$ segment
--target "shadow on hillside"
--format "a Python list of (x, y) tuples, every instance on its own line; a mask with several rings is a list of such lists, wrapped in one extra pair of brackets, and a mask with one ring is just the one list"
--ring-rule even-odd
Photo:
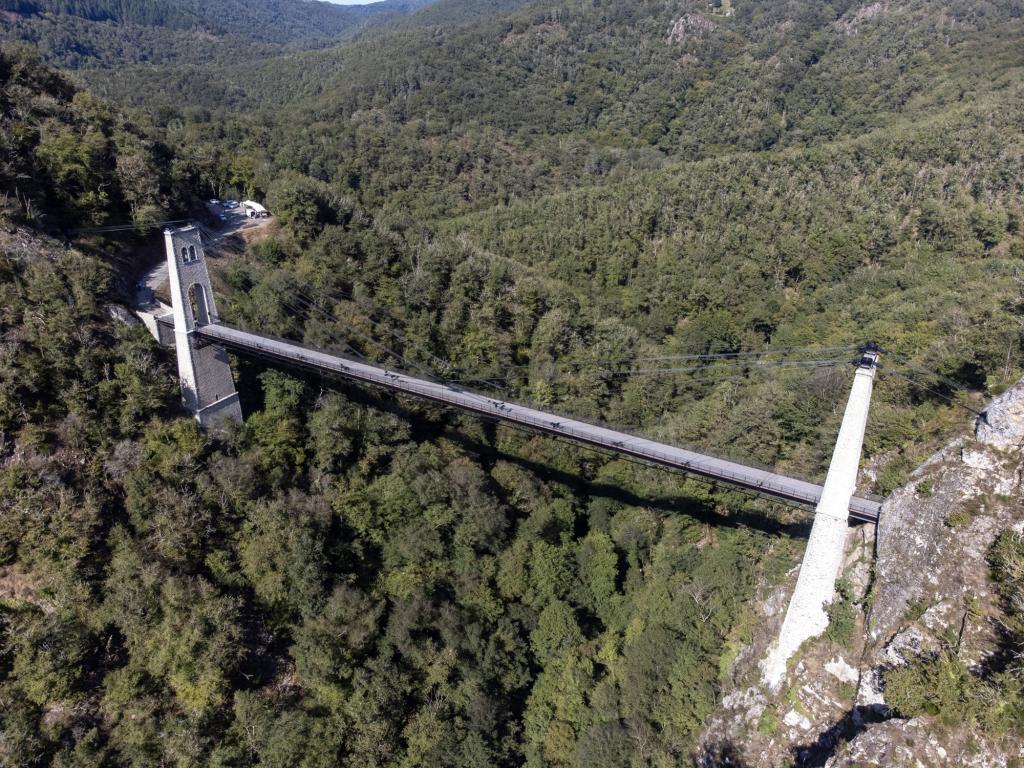
[[(462, 431), (455, 421), (437, 418), (406, 406), (396, 398), (383, 396), (378, 392), (350, 385), (345, 381), (299, 368), (289, 367), (289, 372), (304, 379), (311, 384), (337, 391), (355, 403), (388, 411), (409, 422), (415, 439), (433, 439), (442, 434), (469, 452), (490, 461), (503, 460), (521, 467), (546, 479), (576, 488), (589, 495), (604, 498), (631, 506), (645, 507), (671, 514), (685, 514), (703, 523), (719, 527), (747, 528), (772, 535), (784, 535), (794, 538), (807, 538), (812, 522), (809, 513), (807, 519), (785, 523), (766, 515), (740, 509), (723, 513), (707, 502), (684, 496), (658, 497), (638, 494), (615, 484), (595, 482), (536, 461), (500, 451), (492, 445), (480, 441)], [(264, 363), (239, 357), (241, 374), (238, 378), (238, 389), (245, 413), (260, 407), (261, 395), (255, 384)], [(498, 423), (491, 419), (478, 417), (490, 427)]]
[(504, 452), (464, 434), (453, 427), (445, 434), (468, 452), (494, 460), (502, 460), (520, 467), (551, 481), (580, 489), (589, 495), (608, 499), (628, 506), (645, 507), (666, 513), (686, 515), (705, 524), (721, 527), (744, 527), (773, 535), (783, 534), (795, 538), (806, 538), (810, 533), (811, 519), (784, 523), (765, 515), (740, 509), (725, 514), (707, 502), (683, 496), (658, 496), (639, 494), (615, 484), (590, 481), (586, 479), (539, 462)]
[(888, 709), (878, 706), (855, 706), (841, 719), (825, 732), (821, 733), (813, 743), (793, 747), (791, 751), (796, 765), (800, 768), (823, 768), (829, 759), (834, 755), (841, 743), (849, 741), (864, 731), (871, 725), (891, 719), (893, 715)]
[(749, 764), (742, 760), (737, 749), (729, 741), (704, 745), (696, 760), (697, 768), (748, 768)]

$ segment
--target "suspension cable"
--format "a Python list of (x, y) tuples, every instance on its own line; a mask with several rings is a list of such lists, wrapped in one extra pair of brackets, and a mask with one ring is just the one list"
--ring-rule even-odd
[[(387, 350), (401, 360), (409, 367), (418, 369), (426, 374), (431, 379), (453, 383), (476, 383), (499, 392), (506, 388), (495, 383), (493, 378), (481, 376), (470, 376), (459, 379), (454, 379), (445, 375), (440, 371), (433, 370), (419, 363), (411, 361), (352, 328), (319, 305), (315, 300), (299, 290), (299, 298), (333, 321), (347, 328), (369, 342), (383, 349)], [(448, 362), (380, 321), (375, 321), (372, 317), (361, 315), (370, 324), (387, 332), (402, 343), (417, 350), (436, 361), (443, 371), (460, 371)], [(354, 297), (348, 300), (355, 302)]]
[(738, 364), (730, 364), (713, 367), (681, 367), (638, 369), (630, 369), (619, 371), (611, 371), (599, 368), (598, 372), (607, 374), (611, 376), (655, 375), (684, 374), (720, 371), (725, 372), (733, 372), (737, 370), (747, 370), (751, 371), (769, 368), (800, 367), (829, 367), (839, 364), (848, 363), (849, 359), (840, 359), (793, 361), (757, 362)]
[(947, 402), (952, 405), (963, 409), (984, 420), (986, 417), (985, 413), (972, 408), (953, 398), (939, 391), (929, 387), (899, 371), (889, 368), (881, 369), (882, 375), (890, 374), (905, 380), (914, 386)]
[(380, 342), (350, 326), (343, 323), (331, 313), (306, 297), (300, 292), (298, 299), (301, 303), (321, 314), (333, 322), (343, 326), (349, 331), (366, 342), (378, 348), (409, 368), (415, 368), (425, 371), (429, 370), (418, 364), (412, 363), (400, 354)]

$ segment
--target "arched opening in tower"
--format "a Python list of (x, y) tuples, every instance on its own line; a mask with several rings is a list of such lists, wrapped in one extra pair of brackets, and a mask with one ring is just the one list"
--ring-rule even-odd
[(198, 283), (194, 283), (189, 288), (188, 293), (188, 297), (194, 323), (199, 326), (208, 324), (210, 320), (209, 306), (204, 286)]

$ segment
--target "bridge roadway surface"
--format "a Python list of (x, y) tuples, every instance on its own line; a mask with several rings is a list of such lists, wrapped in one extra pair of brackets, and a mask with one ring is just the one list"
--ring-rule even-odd
[[(261, 335), (217, 323), (204, 325), (196, 330), (196, 335), (235, 350), (254, 353), (286, 363), (300, 365), (356, 381), (368, 383), (577, 442), (605, 449), (643, 461), (707, 478), (721, 481), (780, 500), (815, 507), (820, 499), (822, 486), (730, 461), (708, 456), (681, 448), (502, 400), (451, 385), (427, 380), (319, 351), (289, 341)], [(874, 522), (879, 518), (880, 502), (854, 496), (849, 507), (850, 518), (855, 521)]]

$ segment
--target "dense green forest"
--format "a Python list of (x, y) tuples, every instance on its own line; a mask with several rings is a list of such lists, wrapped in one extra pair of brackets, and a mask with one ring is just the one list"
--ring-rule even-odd
[[(71, 249), (26, 227), (66, 229), (113, 216), (122, 200), (52, 197), (47, 174), (96, 173), (123, 160), (117, 140), (86, 156), (50, 154), (43, 137), (63, 130), (85, 135), (131, 129), (114, 110), (81, 110), (88, 98), (22, 53), (3, 56), (4, 134), (27, 137), (16, 153), (23, 165), (2, 177), (11, 205), (4, 211), (2, 324), (8, 346), (2, 370), (2, 604), (0, 759), (11, 765), (460, 765), (593, 762), (620, 763), (640, 738), (660, 763), (684, 756), (713, 701), (722, 644), (741, 622), (745, 595), (795, 556), (785, 517), (666, 475), (474, 422), (243, 366), (250, 416), (244, 428), (213, 442), (177, 411), (172, 365), (141, 330), (112, 322), (102, 305), (118, 294), (107, 242), (91, 240)], [(338, 226), (360, 259), (397, 257), (395, 241), (362, 210)], [(138, 161), (156, 179), (174, 176), (174, 161), (152, 151)]]
[[(1020, 3), (665, 3), (652, 0), (475, 4), (442, 0), (417, 14), (379, 24), (345, 45), (279, 56), (282, 38), (250, 36), (250, 61), (196, 47), (194, 63), (138, 67), (115, 46), (192, 33), (191, 4), (174, 4), (167, 18), (101, 16), (163, 8), (163, 3), (68, 3), (63, 15), (22, 8), (6, 39), (41, 40), (48, 61), (75, 68), (77, 25), (109, 25), (111, 45), (68, 79), (17, 48), (0, 56), (0, 766), (673, 766), (688, 763), (734, 652), (751, 632), (750, 598), (797, 562), (807, 514), (507, 428), (243, 359), (234, 362), (248, 420), (225, 435), (203, 435), (178, 407), (173, 361), (140, 330), (110, 319), (139, 241), (70, 234), (92, 225), (183, 216), (195, 198), (242, 193), (264, 199), (276, 218), (268, 238), (216, 259), (223, 315), (233, 322), (378, 359), (401, 356), (453, 379), (797, 474), (821, 476), (841, 415), (853, 345), (875, 338), (892, 353), (877, 389), (866, 450), (880, 493), (898, 485), (914, 462), (969, 419), (948, 401), (998, 392), (1022, 374), (1024, 124)], [(821, 368), (720, 363), (660, 374), (662, 358), (775, 351), (786, 362), (827, 356)], [(1009, 606), (1020, 543), (1007, 536), (992, 560)], [(907, 713), (932, 706), (924, 691), (938, 666), (901, 681)]]
[(4, 131), (0, 132), (0, 191), (3, 195), (1, 211), (42, 228), (67, 230), (85, 225), (128, 220), (142, 224), (158, 220), (168, 209), (180, 206), (187, 192), (176, 187), (171, 178), (167, 150), (109, 106), (87, 92), (77, 90), (56, 72), (41, 67), (35, 54), (22, 48), (0, 59), (0, 74), (5, 86), (0, 95)]
[(316, 0), (262, 0), (256, 3), (237, 0), (0, 0), (0, 32), (8, 39), (31, 43), (51, 62), (66, 67), (122, 67), (129, 63), (196, 62), (206, 66), (281, 54), (285, 50), (299, 50), (321, 47), (379, 24), (392, 22), (428, 4), (431, 0), (388, 0), (364, 6), (340, 6)]
[(396, 11), (407, 11), (427, 4), (430, 0), (391, 0), (378, 4), (342, 7), (321, 1), (269, 0), (259, 3), (245, 3), (238, 0), (221, 0), (215, 3), (204, 0), (49, 0), (2, 0), (0, 8), (30, 19), (46, 15), (57, 17), (71, 17), (94, 22), (112, 22), (117, 26), (110, 29), (113, 34), (120, 27), (142, 26), (184, 30), (202, 30), (214, 34), (235, 33), (252, 39), (281, 42), (319, 37), (336, 37), (347, 31), (356, 23), (377, 14)]
[(954, 109), (965, 102), (1014, 88), (1020, 65), (1020, 7), (969, 2), (940, 11), (926, 2), (904, 2), (858, 23), (853, 2), (836, 7), (811, 3), (742, 4), (732, 17), (654, 2), (565, 4), (548, 0), (507, 16), (493, 16), (471, 25), (393, 31), (349, 45), (287, 58), (233, 64), (212, 73), (200, 63), (157, 69), (131, 67), (84, 73), (92, 89), (121, 103), (142, 106), (175, 145), (186, 147), (210, 176), (260, 191), (285, 168), (328, 182), (371, 206), (403, 210), (416, 220), (440, 218), (574, 187), (599, 184), (683, 160), (821, 144)]
[(15, 14), (29, 16), (36, 16), (46, 13), (73, 16), (93, 21), (108, 21), (120, 23), (186, 29), (198, 26), (201, 18), (182, 5), (160, 0), (118, 0), (114, 2), (107, 0), (51, 0), (45, 3), (38, 0), (4, 0), (3, 9)]

